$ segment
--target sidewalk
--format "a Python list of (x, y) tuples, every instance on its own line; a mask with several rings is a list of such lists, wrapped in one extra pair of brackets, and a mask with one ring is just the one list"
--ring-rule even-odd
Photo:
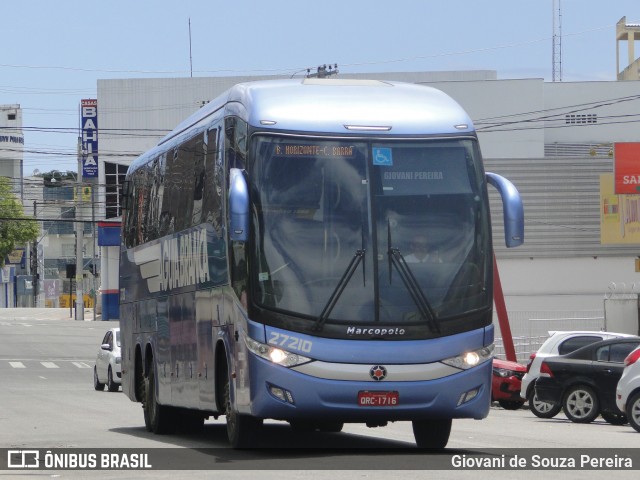
[[(75, 311), (65, 308), (0, 308), (0, 320), (21, 321), (48, 320), (66, 320), (75, 321)], [(84, 310), (84, 321), (94, 321), (93, 310), (88, 308)], [(101, 315), (96, 315), (96, 321), (102, 321)]]

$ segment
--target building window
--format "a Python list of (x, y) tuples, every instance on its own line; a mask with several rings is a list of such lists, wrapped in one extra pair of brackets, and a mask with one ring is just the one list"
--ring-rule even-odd
[(121, 216), (121, 187), (124, 182), (128, 166), (119, 164), (104, 162), (105, 172), (105, 177), (106, 213), (105, 218), (111, 218)]
[(577, 115), (575, 114), (565, 115), (565, 124), (597, 124), (597, 114), (581, 114)]
[(16, 113), (9, 113), (8, 116), (8, 120), (16, 120)]

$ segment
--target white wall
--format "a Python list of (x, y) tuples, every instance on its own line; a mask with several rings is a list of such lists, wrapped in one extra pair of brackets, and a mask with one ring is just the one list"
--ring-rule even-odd
[(613, 81), (609, 82), (560, 82), (544, 83), (544, 106), (548, 115), (574, 110), (576, 114), (597, 114), (599, 123), (591, 125), (566, 125), (564, 114), (545, 122), (545, 143), (599, 143), (640, 141), (637, 122), (640, 109), (640, 81)]
[[(498, 267), (508, 310), (541, 310), (565, 310), (569, 311), (603, 309), (604, 296), (609, 292), (615, 283), (615, 293), (628, 293), (634, 289), (634, 283), (640, 287), (640, 273), (635, 272), (635, 257), (584, 257), (580, 258), (550, 259), (541, 258), (529, 259), (498, 259)], [(634, 291), (639, 292), (637, 286)]]
[[(537, 158), (544, 156), (544, 129), (522, 128), (524, 122), (530, 119), (539, 117), (539, 111), (544, 109), (543, 79), (525, 79), (523, 80), (512, 80), (449, 82), (432, 83), (431, 85), (450, 95), (468, 112), (474, 123), (477, 130), (483, 156), (487, 158), (508, 158), (512, 159)], [(490, 127), (492, 131), (482, 132)]]

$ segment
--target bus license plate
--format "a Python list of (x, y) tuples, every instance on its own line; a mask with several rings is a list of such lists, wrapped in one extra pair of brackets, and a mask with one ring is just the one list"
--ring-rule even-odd
[(399, 403), (399, 392), (395, 391), (358, 391), (358, 406), (370, 406), (374, 407), (385, 406), (397, 406)]

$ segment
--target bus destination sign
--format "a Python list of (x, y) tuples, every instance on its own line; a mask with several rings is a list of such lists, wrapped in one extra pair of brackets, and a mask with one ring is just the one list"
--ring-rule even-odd
[(274, 153), (277, 156), (292, 157), (352, 157), (356, 154), (357, 149), (353, 146), (349, 146), (323, 143), (324, 144), (278, 144), (274, 146)]

